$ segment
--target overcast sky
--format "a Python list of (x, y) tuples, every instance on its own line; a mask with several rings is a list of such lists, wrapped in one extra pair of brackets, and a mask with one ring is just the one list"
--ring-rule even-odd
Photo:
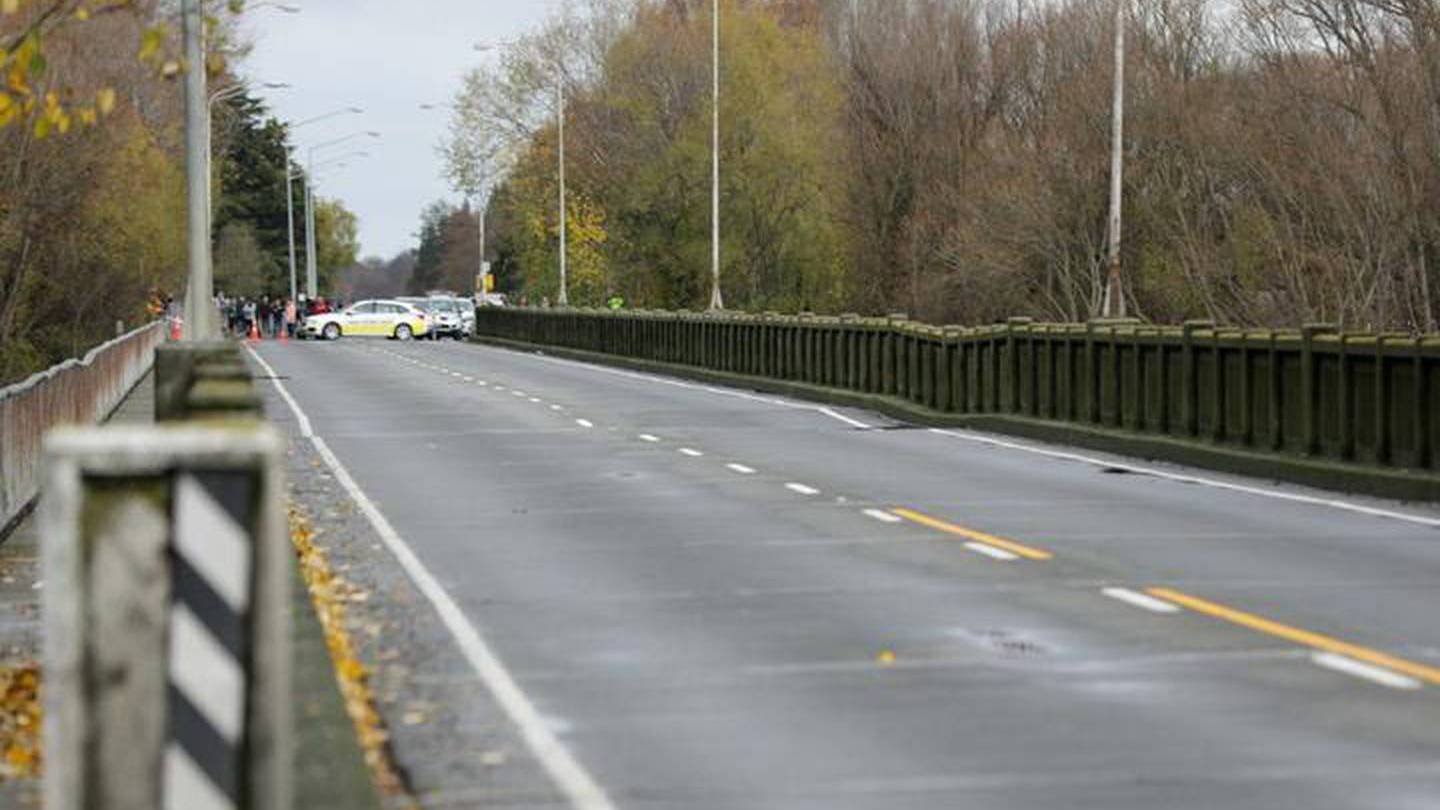
[(422, 207), (439, 198), (459, 200), (444, 181), (435, 148), (447, 126), (449, 110), (421, 111), (419, 104), (450, 101), (464, 71), (488, 56), (472, 51), (475, 42), (508, 38), (538, 25), (555, 5), (555, 0), (284, 0), (303, 9), (296, 15), (261, 8), (250, 12), (248, 30), (256, 46), (240, 71), (256, 82), (287, 82), (292, 89), (262, 91), (277, 116), (292, 123), (350, 105), (364, 108), (364, 115), (341, 116), (295, 130), (296, 155), (303, 161), (307, 146), (366, 128), (381, 132), (381, 139), (343, 144), (319, 154), (336, 156), (359, 148), (371, 152), (371, 157), (353, 161), (344, 169), (317, 172), (317, 191), (324, 196), (337, 198), (358, 215), (362, 256), (390, 256), (413, 245)]

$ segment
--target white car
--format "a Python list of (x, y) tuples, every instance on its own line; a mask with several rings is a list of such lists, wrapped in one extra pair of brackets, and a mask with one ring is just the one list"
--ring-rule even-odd
[(302, 336), (335, 340), (345, 336), (379, 336), (401, 340), (425, 336), (430, 330), (430, 318), (423, 309), (404, 302), (393, 300), (369, 300), (356, 303), (342, 311), (309, 316), (304, 321), (301, 328)]

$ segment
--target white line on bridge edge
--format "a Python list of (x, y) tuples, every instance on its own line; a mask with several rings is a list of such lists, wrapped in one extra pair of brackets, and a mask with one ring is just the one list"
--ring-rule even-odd
[(1013, 561), (1019, 559), (1018, 555), (1012, 553), (986, 544), (972, 541), (964, 544), (966, 548), (972, 551), (998, 560), (1007, 561)]
[(1311, 657), (1312, 662), (1319, 666), (1395, 689), (1416, 690), (1422, 687), (1421, 682), (1408, 676), (1337, 654), (1328, 652), (1314, 652)]
[(726, 465), (728, 469), (738, 474), (745, 475), (752, 475), (756, 473), (755, 469), (742, 464), (735, 463), (731, 463)]
[(820, 491), (805, 484), (792, 482), (784, 484), (786, 488), (801, 495), (811, 496), (819, 494)]
[(1106, 596), (1152, 612), (1159, 613), (1171, 614), (1180, 612), (1180, 608), (1175, 604), (1129, 589), (1117, 587), (1102, 588), (1102, 593)]
[[(1115, 468), (1177, 482), (1194, 484), (1311, 505), (1322, 506), (1419, 525), (1440, 528), (1440, 518), (1371, 507), (1339, 500), (1271, 490), (1231, 483), (1196, 475), (1173, 473), (1111, 459), (1101, 459), (1077, 453), (1050, 450), (995, 438), (946, 429), (932, 428), (930, 432), (959, 439), (1103, 467)], [(700, 391), (788, 408), (813, 411), (862, 429), (873, 427), (826, 407), (794, 402), (633, 372), (549, 356), (537, 356), (538, 360), (649, 382)]]
[(272, 367), (251, 348), (245, 347), (269, 376), (276, 389), (295, 415), (302, 436), (307, 437), (338, 480), (359, 507), (408, 576), (435, 609), (469, 663), (509, 718), (519, 730), (527, 746), (575, 810), (617, 810), (608, 796), (584, 767), (558, 739), (498, 656), (379, 509), (365, 494), (321, 438), (313, 433), (311, 422), (287, 390)]
[(864, 514), (876, 520), (887, 523), (900, 523), (903, 519), (885, 510), (873, 508), (863, 510)]
[(1329, 507), (1365, 515), (1432, 527), (1440, 528), (1440, 518), (1436, 518), (1361, 505), (1340, 500), (1265, 489), (1208, 478), (1198, 475), (1175, 473), (1125, 462), (1115, 459), (1102, 459), (1078, 453), (1052, 450), (980, 435), (948, 429), (932, 428), (928, 432), (953, 438), (1065, 460), (1074, 461), (1182, 483), (1192, 484), (1310, 505)]
[(535, 358), (545, 361), (577, 367), (600, 373), (610, 374), (653, 383), (667, 385), (719, 395), (738, 398), (781, 407), (818, 413), (860, 429), (871, 429), (871, 425), (838, 412), (832, 408), (805, 403), (793, 402), (710, 386), (701, 385), (670, 379), (554, 357), (541, 355)]

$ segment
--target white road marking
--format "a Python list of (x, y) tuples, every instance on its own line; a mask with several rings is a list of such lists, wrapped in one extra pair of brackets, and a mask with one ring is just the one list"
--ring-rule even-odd
[(473, 377), (466, 376), (464, 379), (465, 382), (472, 382), (472, 383), (476, 381)]
[(980, 435), (933, 427), (929, 432), (953, 438), (1065, 460), (1074, 461), (1182, 483), (1199, 485), (1291, 502), (1332, 508), (1365, 515), (1432, 527), (1440, 528), (1440, 518), (1431, 517), (1361, 505), (1341, 500), (1266, 489), (1223, 481), (1192, 474), (1175, 473), (1112, 459), (1108, 460), (1071, 452), (1052, 450)]
[(499, 385), (492, 386), (494, 391), (501, 392), (507, 390), (505, 386)]
[(537, 397), (530, 397), (529, 400), (532, 403), (539, 404), (543, 404), (541, 399)]
[(576, 419), (575, 422), (578, 425), (585, 428), (593, 428), (594, 424), (590, 421), (586, 419)]
[(485, 380), (476, 380), (477, 385), (484, 387), (488, 387), (489, 383)]
[(539, 355), (535, 358), (548, 362), (573, 366), (599, 373), (604, 373), (660, 384), (700, 391), (717, 395), (737, 398), (797, 410), (811, 411), (843, 422), (853, 427), (864, 429), (870, 429), (871, 425), (841, 414), (831, 408), (804, 403), (793, 402), (710, 386), (696, 384), (587, 363), (543, 355)]
[(1100, 591), (1106, 596), (1155, 613), (1171, 614), (1180, 612), (1180, 607), (1172, 603), (1130, 589), (1118, 587), (1108, 587)]
[(902, 523), (903, 519), (885, 510), (873, 508), (863, 510), (864, 514), (876, 520), (887, 523)]
[(820, 491), (802, 483), (789, 482), (785, 484), (785, 488), (802, 495), (809, 496), (818, 495)]
[(704, 453), (695, 449), (686, 447), (678, 450), (679, 453), (690, 457), (702, 457)]
[(456, 372), (452, 371), (450, 373), (452, 377), (460, 378), (464, 376), (464, 375), (459, 372)]
[(649, 434), (641, 434), (637, 437), (643, 441), (653, 443), (657, 443), (661, 441), (659, 437)]
[(439, 583), (375, 504), (368, 498), (321, 437), (312, 434), (311, 423), (270, 366), (251, 347), (246, 348), (266, 371), (275, 387), (294, 414), (298, 425), (362, 512), (411, 580), (433, 606), (465, 657), (502, 709), (519, 730), (527, 746), (575, 810), (617, 810), (606, 793), (584, 767), (553, 733), (535, 706), (459, 606)]
[(976, 542), (966, 542), (965, 547), (975, 552), (998, 560), (1007, 561), (1019, 560), (1019, 556), (1010, 552), (987, 544)]
[(726, 465), (728, 469), (738, 474), (745, 475), (752, 475), (756, 473), (756, 470), (743, 464), (731, 463)]
[(519, 398), (524, 398), (528, 395), (522, 391), (511, 390), (512, 396)]
[(565, 409), (557, 405), (551, 405), (549, 410), (556, 411), (561, 411)]
[(1414, 678), (1331, 652), (1314, 652), (1310, 658), (1316, 665), (1395, 689), (1416, 690), (1422, 687), (1421, 682)]

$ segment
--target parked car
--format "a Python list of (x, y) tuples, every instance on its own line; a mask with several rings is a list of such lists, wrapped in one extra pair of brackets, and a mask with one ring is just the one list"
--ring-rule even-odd
[(433, 295), (428, 299), (430, 311), (434, 314), (434, 337), (437, 339), (441, 337), (463, 338), (466, 334), (462, 308), (452, 296), (446, 295)]
[(312, 315), (306, 318), (301, 327), (302, 336), (336, 340), (343, 336), (380, 336), (402, 340), (425, 336), (432, 331), (432, 320), (429, 314), (421, 308), (399, 300), (369, 300), (358, 302), (341, 311)]
[(459, 315), (461, 320), (461, 336), (467, 339), (474, 333), (475, 325), (475, 303), (471, 300), (456, 296), (432, 296), (432, 300), (443, 299), (448, 300)]

